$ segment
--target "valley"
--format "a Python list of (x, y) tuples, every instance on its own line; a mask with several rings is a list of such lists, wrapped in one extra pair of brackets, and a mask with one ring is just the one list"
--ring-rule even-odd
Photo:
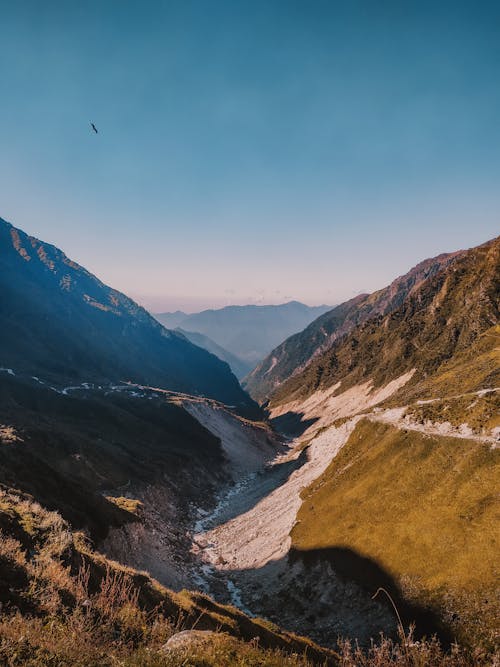
[(1, 2), (0, 415), (0, 667), (500, 667), (500, 41), (500, 2), (449, 2), (230, 0)]
[[(489, 450), (494, 460), (500, 444), (500, 434), (497, 427), (488, 435), (475, 434), (465, 425), (454, 427), (448, 423), (417, 422), (406, 416), (408, 405), (398, 409), (374, 407), (357, 414), (355, 409), (338, 425), (323, 426), (289, 443), (290, 451), (277, 457), (259, 475), (251, 475), (221, 498), (214, 511), (197, 522), (193, 542), (193, 550), (202, 563), (199, 579), (207, 592), (236, 604), (245, 611), (260, 614), (282, 622), (285, 610), (295, 606), (295, 612), (286, 616), (288, 627), (308, 634), (324, 645), (334, 645), (337, 636), (357, 636), (359, 641), (366, 642), (381, 628), (387, 635), (396, 632), (395, 618), (385, 606), (372, 603), (369, 591), (373, 594), (379, 585), (385, 584), (400, 601), (402, 614), (416, 614), (415, 609), (408, 609), (408, 600), (403, 600), (394, 583), (376, 571), (371, 579), (367, 572), (363, 578), (352, 569), (347, 594), (345, 582), (336, 581), (335, 567), (323, 566), (329, 574), (322, 586), (324, 592), (321, 600), (311, 597), (310, 584), (300, 596), (301, 586), (310, 574), (296, 556), (294, 536), (301, 533), (301, 522), (306, 526), (311, 520), (303, 511), (304, 495), (309, 487), (313, 488), (358, 428), (360, 421), (389, 425), (395, 432), (403, 434), (416, 433), (440, 443), (466, 440), (465, 446)], [(425, 631), (444, 632), (431, 614), (419, 609), (420, 620)], [(394, 385), (382, 395), (374, 391), (373, 404), (387, 400), (398, 386)], [(498, 397), (498, 387), (468, 395), (471, 402), (478, 396), (493, 394)], [(316, 588), (325, 574), (316, 570), (313, 575)], [(224, 593), (224, 582), (230, 589)], [(336, 421), (334, 412), (330, 419)]]
[[(169, 637), (200, 630), (226, 632), (214, 642), (240, 642), (236, 651), (278, 651), (281, 660), (339, 664), (344, 639), (354, 640), (364, 652), (382, 635), (395, 652), (409, 650), (411, 636), (416, 650), (444, 652), (459, 641), (466, 665), (487, 664), (497, 649), (497, 534), (500, 419), (499, 238), (475, 248), (426, 260), (376, 294), (360, 296), (328, 311), (276, 347), (240, 384), (226, 362), (196, 344), (197, 338), (168, 330), (127, 297), (111, 289), (58, 250), (0, 221), (0, 238), (6, 249), (0, 261), (3, 294), (0, 367), (0, 532), (0, 601), (29, 628), (48, 618), (75, 624), (89, 598), (112, 636), (119, 612), (123, 642), (159, 650)], [(163, 608), (167, 626), (158, 645), (151, 634), (158, 619), (154, 605)], [(113, 579), (132, 596), (105, 602)], [(140, 631), (128, 625), (130, 607), (140, 619)], [(108, 633), (103, 640), (103, 653), (110, 652)]]

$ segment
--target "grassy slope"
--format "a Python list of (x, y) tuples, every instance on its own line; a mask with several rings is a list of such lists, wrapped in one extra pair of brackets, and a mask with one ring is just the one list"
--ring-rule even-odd
[(303, 493), (304, 502), (298, 515), (299, 522), (292, 532), (293, 547), (303, 550), (337, 547), (347, 547), (375, 561), (395, 578), (407, 596), (438, 611), (461, 639), (477, 644), (479, 640), (491, 646), (495, 617), (494, 591), (498, 565), (498, 515), (497, 492), (499, 451), (474, 441), (442, 437), (432, 437), (362, 420), (326, 472)]
[(430, 374), (419, 382), (405, 387), (390, 400), (392, 404), (401, 404), (421, 399), (458, 396), (470, 392), (478, 391), (483, 388), (494, 388), (500, 386), (500, 324), (496, 324), (483, 332), (468, 346), (454, 354), (450, 359), (443, 363), (436, 373)]
[[(113, 667), (119, 665), (126, 667), (305, 667), (339, 665), (346, 667), (418, 667), (469, 667), (489, 664), (479, 656), (473, 657), (458, 649), (445, 655), (437, 642), (414, 642), (411, 637), (401, 637), (401, 643), (383, 640), (364, 654), (347, 642), (340, 648), (341, 655), (319, 647), (305, 638), (288, 633), (261, 619), (251, 619), (233, 607), (215, 603), (206, 596), (186, 591), (175, 593), (161, 586), (146, 574), (124, 567), (93, 552), (83, 535), (72, 531), (59, 515), (45, 510), (28, 496), (0, 487), (0, 663), (9, 667)], [(161, 647), (177, 632), (187, 629), (208, 630), (214, 632), (201, 644), (189, 644), (179, 651), (165, 653)]]
[(397, 279), (388, 286), (371, 294), (359, 295), (317, 318), (304, 330), (287, 339), (271, 352), (244, 380), (244, 386), (256, 400), (262, 402), (270, 396), (289, 378), (299, 375), (315, 356), (327, 351), (339, 339), (343, 337), (359, 325), (372, 318), (386, 315), (400, 307), (405, 298), (419, 287), (421, 283), (445, 267), (462, 253), (458, 252), (425, 260)]
[(297, 398), (305, 398), (318, 389), (325, 389), (342, 380), (339, 392), (368, 379), (373, 380), (375, 386), (381, 386), (413, 368), (418, 369), (408, 386), (415, 386), (430, 376), (444, 373), (447, 367), (453, 376), (453, 357), (466, 354), (479, 337), (499, 321), (500, 238), (494, 240), (465, 253), (444, 269), (428, 278), (416, 288), (397, 310), (383, 317), (375, 317), (360, 325), (309, 364), (303, 372), (287, 381), (271, 396), (270, 405), (279, 405)]
[[(233, 607), (217, 604), (204, 595), (186, 592), (175, 593), (163, 587), (147, 575), (119, 565), (94, 552), (82, 534), (74, 533), (58, 514), (46, 511), (28, 496), (0, 487), (0, 601), (3, 605), (0, 620), (0, 663), (8, 665), (98, 665), (102, 667), (119, 664), (144, 665), (187, 664), (164, 659), (156, 652), (170, 636), (179, 630), (192, 628), (224, 632), (211, 652), (214, 660), (191, 664), (218, 665), (229, 664), (306, 665), (310, 660), (286, 656), (294, 653), (322, 663), (334, 657), (333, 653), (315, 646), (306, 639), (283, 632), (258, 619), (251, 620)], [(245, 642), (255, 640), (249, 646), (230, 640), (231, 636)]]

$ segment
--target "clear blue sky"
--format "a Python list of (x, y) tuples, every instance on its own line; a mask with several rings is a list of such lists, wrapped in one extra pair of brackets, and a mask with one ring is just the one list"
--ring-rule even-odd
[[(105, 281), (133, 296), (152, 309), (197, 308), (229, 303), (278, 302), (294, 298), (311, 303), (336, 303), (357, 293), (381, 287), (424, 257), (480, 243), (500, 233), (500, 2), (345, 0), (295, 0), (47, 1), (0, 0), (0, 215), (34, 235), (54, 243)], [(96, 123), (100, 135), (93, 135), (88, 121)]]

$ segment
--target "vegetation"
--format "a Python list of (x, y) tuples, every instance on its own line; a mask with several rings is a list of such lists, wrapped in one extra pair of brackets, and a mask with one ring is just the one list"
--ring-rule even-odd
[[(449, 398), (455, 401), (457, 397), (463, 397), (465, 410), (461, 416), (471, 418), (469, 411), (472, 400), (467, 403), (471, 393), (484, 389), (492, 389), (500, 387), (500, 324), (496, 324), (483, 332), (468, 346), (464, 349), (456, 352), (452, 357), (441, 365), (438, 371), (423, 378), (416, 384), (408, 385), (389, 400), (388, 405), (400, 405), (414, 402), (418, 399)], [(495, 396), (488, 396), (485, 402), (481, 402), (475, 412), (479, 415), (483, 405), (487, 416), (491, 402), (496, 400)]]
[(220, 442), (183, 408), (170, 402), (167, 396), (139, 398), (121, 392), (108, 394), (97, 389), (61, 395), (44, 386), (2, 373), (0, 378), (0, 429), (0, 482), (30, 494), (46, 508), (57, 511), (76, 529), (87, 528), (94, 540), (104, 539), (110, 526), (118, 526), (138, 520), (136, 503), (118, 498), (131, 495), (134, 489), (159, 484), (172, 490), (183, 513), (190, 503), (209, 502), (215, 488), (228, 479), (224, 469), (224, 457)]
[[(359, 295), (329, 311), (315, 320), (303, 331), (290, 337), (275, 349), (268, 356), (245, 380), (245, 387), (256, 400), (263, 401), (273, 395), (279, 386), (293, 376), (301, 376), (302, 372), (316, 356), (329, 350), (336, 341), (344, 337), (357, 327), (371, 319), (384, 316), (399, 308), (406, 297), (419, 287), (421, 283), (443, 269), (463, 253), (452, 253), (425, 260), (413, 268), (406, 274), (393, 281), (389, 286), (371, 294)], [(290, 387), (295, 386), (293, 382)]]
[[(30, 377), (0, 376), (0, 502), (0, 664), (41, 666), (188, 665), (248, 665), (304, 667), (311, 664), (380, 667), (384, 665), (461, 667), (491, 663), (496, 649), (495, 623), (500, 614), (495, 592), (498, 547), (497, 516), (498, 450), (478, 440), (425, 435), (362, 419), (325, 473), (302, 493), (304, 502), (293, 530), (291, 559), (326, 559), (337, 575), (374, 591), (383, 585), (401, 618), (399, 638), (382, 638), (366, 650), (341, 640), (335, 653), (260, 619), (251, 619), (233, 607), (219, 604), (199, 593), (169, 591), (146, 574), (111, 561), (95, 551), (90, 540), (105, 538), (109, 527), (142, 520), (143, 508), (134, 491), (160, 483), (172, 493), (178, 514), (186, 517), (193, 507), (211, 503), (215, 489), (227, 480), (221, 443), (186, 412), (175, 398), (112, 393), (88, 388), (84, 394), (65, 396)], [(478, 434), (499, 426), (498, 392), (480, 393), (499, 386), (498, 272), (500, 243), (498, 239), (471, 251), (424, 262), (385, 290), (353, 300), (324, 316), (309, 342), (300, 334), (266, 382), (306, 359), (306, 369), (286, 381), (271, 397), (275, 406), (341, 382), (340, 391), (369, 380), (378, 387), (414, 368), (412, 380), (384, 403), (384, 407), (407, 405), (407, 414), (417, 421), (466, 423)], [(70, 295), (75, 325), (105, 331), (112, 344), (95, 340), (97, 353), (90, 359), (77, 347), (72, 357), (93, 380), (101, 377), (93, 366), (101, 353), (110, 358), (106, 378), (120, 372), (123, 357), (140, 358), (133, 352), (154, 341), (149, 372), (153, 374), (166, 349), (156, 336), (179, 345), (154, 324), (151, 340), (144, 333), (152, 324), (136, 305), (101, 284), (54, 249), (16, 232), (8, 260), (20, 277), (16, 287), (23, 297), (9, 300), (11, 309), (36, 287), (35, 321), (4, 332), (4, 347), (14, 360), (24, 358), (16, 343), (29, 344), (35, 360), (56, 382), (72, 364), (57, 357), (60, 320), (50, 316), (52, 307), (65, 317)], [(165, 641), (183, 629), (211, 630), (210, 640), (174, 651), (165, 649)], [(59, 271), (74, 270), (89, 294), (75, 291), (76, 280), (65, 282), (56, 298), (44, 299)], [(121, 337), (121, 324), (131, 319), (137, 331), (114, 357), (107, 353)], [(430, 620), (444, 641), (458, 639), (467, 649), (423, 638), (421, 622)], [(233, 391), (221, 368), (219, 392)], [(37, 325), (49, 321), (54, 329), (37, 334)], [(185, 386), (176, 376), (172, 386)], [(23, 335), (27, 326), (34, 336)]]
[[(302, 372), (286, 381), (271, 396), (270, 405), (280, 405), (296, 398), (305, 398), (319, 389), (326, 389), (341, 381), (340, 392), (364, 381), (371, 380), (377, 388), (413, 369), (417, 371), (408, 385), (407, 392), (418, 385), (420, 390), (427, 378), (447, 373), (452, 382), (459, 383), (460, 372), (454, 376), (453, 361), (468, 359), (468, 350), (488, 330), (493, 337), (499, 333), (496, 327), (500, 318), (499, 297), (500, 238), (467, 252), (414, 288), (398, 308), (386, 315), (377, 315), (365, 321), (313, 359)], [(472, 388), (470, 380), (466, 383), (470, 390), (483, 388), (476, 383)], [(492, 342), (488, 339), (483, 342), (488, 347)], [(489, 374), (495, 369), (490, 366)]]
[(475, 393), (467, 393), (461, 396), (439, 399), (435, 399), (430, 402), (426, 402), (414, 404), (407, 409), (406, 414), (421, 423), (429, 422), (447, 422), (456, 427), (466, 424), (473, 433), (480, 435), (489, 435), (494, 428), (500, 427), (500, 389), (480, 396)]
[[(403, 593), (405, 598), (437, 613), (452, 634), (466, 643), (492, 650), (495, 642), (495, 629), (500, 610), (495, 595), (498, 560), (498, 509), (497, 488), (500, 451), (477, 441), (443, 437), (430, 437), (420, 433), (404, 431), (365, 419), (359, 422), (346, 444), (322, 476), (303, 492), (304, 501), (292, 534), (293, 547), (303, 553), (329, 549), (332, 557), (348, 550), (381, 568)], [(343, 562), (345, 575), (355, 579), (361, 575), (352, 569), (357, 561), (354, 557)], [(377, 583), (368, 579), (362, 583), (374, 590)], [(365, 573), (370, 571), (369, 562), (363, 560)]]
[(169, 637), (180, 630), (194, 628), (225, 633), (213, 648), (214, 662), (193, 664), (232, 664), (215, 661), (226, 652), (229, 656), (237, 645), (231, 638), (254, 644), (241, 649), (241, 655), (261, 654), (261, 662), (251, 663), (242, 659), (241, 664), (307, 664), (307, 660), (285, 656), (306, 655), (317, 662), (332, 661), (335, 654), (318, 647), (308, 640), (272, 628), (264, 621), (250, 619), (233, 607), (216, 604), (206, 596), (185, 591), (173, 593), (145, 574), (120, 565), (93, 551), (87, 538), (81, 533), (73, 533), (59, 514), (45, 510), (29, 496), (2, 489), (0, 495), (0, 601), (3, 607), (0, 622), (0, 663), (10, 665), (58, 665), (183, 664), (161, 658), (157, 652)]
[[(320, 648), (308, 640), (280, 630), (275, 626), (259, 619), (250, 619), (233, 607), (217, 604), (204, 595), (188, 592), (174, 593), (161, 586), (146, 574), (122, 566), (93, 551), (87, 538), (81, 533), (73, 533), (59, 514), (45, 510), (28, 496), (3, 488), (0, 492), (0, 663), (9, 667), (36, 667), (74, 665), (80, 667), (177, 667), (188, 665), (202, 667), (305, 667), (335, 665), (374, 667), (385, 665), (412, 667), (427, 665), (443, 667), (468, 667), (482, 663), (480, 656), (473, 659), (464, 651), (454, 647), (451, 652), (444, 652), (437, 641), (416, 642), (411, 634), (401, 636), (399, 641), (382, 638), (367, 651), (362, 651), (348, 641), (342, 642), (338, 653)], [(165, 648), (165, 642), (179, 631), (192, 628), (213, 631), (207, 642), (188, 644), (177, 650)]]

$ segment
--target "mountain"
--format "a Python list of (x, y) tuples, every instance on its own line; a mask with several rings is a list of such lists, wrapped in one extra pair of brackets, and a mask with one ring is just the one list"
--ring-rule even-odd
[[(430, 621), (443, 640), (453, 638), (486, 653), (495, 651), (498, 613), (498, 477), (500, 469), (500, 237), (474, 248), (440, 259), (440, 265), (413, 283), (397, 307), (384, 314), (380, 312), (350, 328), (273, 391), (266, 406), (274, 425), (296, 434), (320, 474), (301, 489), (301, 505), (290, 534), (290, 557), (296, 569), (295, 578), (270, 591), (275, 604), (284, 609), (299, 601), (296, 581), (310, 575), (309, 584), (321, 588), (323, 598), (339, 599), (332, 573), (374, 592), (381, 586), (393, 597), (403, 618), (413, 618), (422, 629)], [(319, 620), (307, 633), (318, 632)], [(419, 607), (408, 615), (408, 604)]]
[(329, 348), (338, 339), (344, 336), (358, 325), (376, 316), (387, 314), (399, 307), (407, 296), (419, 287), (423, 281), (435, 274), (459, 256), (461, 252), (440, 255), (421, 262), (406, 274), (396, 279), (387, 287), (373, 293), (359, 295), (321, 315), (302, 331), (288, 338), (272, 351), (243, 381), (243, 385), (256, 400), (262, 401), (270, 397), (277, 388), (289, 378), (300, 373), (310, 362), (313, 358)]
[(266, 356), (277, 344), (292, 334), (301, 330), (313, 320), (331, 308), (327, 306), (311, 307), (295, 301), (279, 305), (265, 305), (229, 306), (221, 309), (207, 310), (187, 316), (179, 321), (176, 313), (167, 313), (154, 315), (161, 323), (171, 327), (174, 321), (176, 326), (187, 331), (201, 333), (252, 367)]
[(240, 379), (247, 375), (252, 368), (251, 364), (247, 363), (233, 354), (223, 348), (208, 337), (202, 334), (195, 332), (187, 331), (177, 327), (176, 331), (178, 331), (194, 344), (204, 349), (213, 354), (223, 361), (229, 364), (232, 371), (238, 379)]
[[(293, 667), (308, 667), (316, 663), (332, 667), (338, 663), (333, 652), (315, 645), (306, 638), (290, 634), (260, 619), (253, 619), (231, 606), (219, 604), (202, 594), (185, 590), (178, 594), (152, 578), (149, 573), (124, 566), (98, 552), (84, 533), (76, 530), (57, 513), (42, 507), (31, 495), (0, 485), (0, 598), (2, 613), (0, 619), (1, 663), (5, 665), (84, 665), (88, 667), (112, 667), (117, 664), (164, 665), (201, 664), (213, 667), (229, 667), (234, 664), (289, 665)], [(137, 522), (139, 518), (133, 514), (139, 504), (128, 500), (129, 515)]]
[(205, 395), (235, 406), (244, 411), (255, 413), (255, 405), (242, 390), (226, 364), (189, 341), (180, 333), (167, 330), (143, 309), (125, 295), (105, 285), (93, 275), (67, 257), (61, 250), (26, 234), (0, 218), (0, 288), (2, 295), (0, 306), (0, 365), (62, 385), (84, 381), (101, 383), (127, 380), (178, 391)]
[[(395, 380), (406, 373), (413, 373), (408, 387), (430, 386), (431, 378), (438, 378), (457, 355), (463, 354), (479, 341), (480, 337), (499, 322), (499, 297), (500, 237), (479, 247), (426, 261), (387, 288), (368, 298), (375, 306), (368, 317), (357, 305), (355, 317), (359, 322), (353, 326), (351, 317), (347, 325), (342, 322), (343, 337), (334, 332), (326, 349), (317, 349), (310, 360), (271, 393), (270, 404), (274, 406), (296, 399), (300, 401), (318, 391), (327, 391), (338, 385), (338, 393), (369, 379), (376, 388)], [(464, 378), (463, 388), (478, 389), (475, 377)], [(314, 334), (319, 325), (315, 323)]]
[(178, 310), (177, 311), (164, 313), (155, 316), (166, 328), (171, 329), (175, 329), (180, 326), (185, 319), (190, 316), (182, 311)]
[(498, 479), (500, 460), (500, 237), (473, 249), (425, 261), (383, 291), (359, 297), (320, 317), (325, 323), (296, 348), (284, 347), (290, 353), (269, 396), (261, 390), (269, 421), (284, 434), (299, 434), (294, 440), (281, 437), (268, 423), (251, 421), (233, 411), (227, 401), (239, 401), (240, 413), (262, 415), (244, 394), (226, 364), (186, 339), (217, 345), (198, 334), (167, 331), (134, 302), (107, 287), (58, 251), (2, 222), (0, 226), (0, 325), (0, 662), (8, 664), (128, 664), (287, 665), (299, 667), (328, 664), (471, 666), (496, 664), (498, 529)]

